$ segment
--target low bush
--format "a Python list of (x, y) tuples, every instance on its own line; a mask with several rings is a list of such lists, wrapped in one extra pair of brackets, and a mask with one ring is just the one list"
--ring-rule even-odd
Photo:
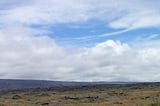
[(148, 106), (160, 106), (160, 103), (153, 103)]

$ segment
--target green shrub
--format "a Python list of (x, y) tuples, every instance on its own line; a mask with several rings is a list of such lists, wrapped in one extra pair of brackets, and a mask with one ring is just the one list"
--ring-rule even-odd
[(4, 104), (0, 104), (0, 106), (6, 106)]
[(160, 106), (160, 103), (153, 103), (148, 106)]
[(14, 99), (21, 99), (21, 96), (17, 95), (15, 95), (11, 98)]

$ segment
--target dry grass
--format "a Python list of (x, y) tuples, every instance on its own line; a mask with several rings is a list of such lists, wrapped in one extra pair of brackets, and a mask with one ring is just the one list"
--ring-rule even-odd
[(31, 92), (30, 91), (26, 92), (9, 93), (7, 94), (1, 95), (0, 100), (0, 106), (160, 106), (160, 104), (157, 102), (160, 101), (160, 87), (155, 87), (139, 89), (125, 88), (123, 88), (119, 87), (121, 88), (103, 89), (97, 89), (97, 88), (90, 90), (91, 89), (85, 90), (65, 91), (61, 92), (57, 91), (41, 91), (35, 92), (37, 91)]

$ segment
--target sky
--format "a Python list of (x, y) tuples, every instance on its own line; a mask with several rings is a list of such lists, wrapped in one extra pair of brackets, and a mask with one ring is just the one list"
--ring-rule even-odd
[(160, 6), (160, 0), (0, 0), (0, 79), (38, 79), (43, 80), (66, 81), (105, 81), (109, 82), (114, 81), (123, 81), (153, 82), (160, 81)]

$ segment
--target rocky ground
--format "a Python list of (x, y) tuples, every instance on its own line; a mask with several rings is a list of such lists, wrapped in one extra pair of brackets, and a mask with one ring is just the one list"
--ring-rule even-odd
[(130, 84), (124, 85), (126, 84), (119, 85), (99, 85), (79, 86), (58, 87), (40, 88), (35, 88), (19, 89), (1, 90), (0, 93), (0, 106), (160, 106), (160, 83), (142, 83), (140, 84)]

